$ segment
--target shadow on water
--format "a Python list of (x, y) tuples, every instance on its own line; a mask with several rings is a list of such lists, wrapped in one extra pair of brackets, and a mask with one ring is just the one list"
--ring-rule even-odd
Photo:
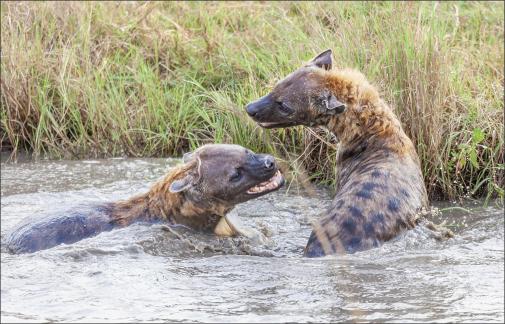
[[(503, 207), (481, 207), (479, 203), (465, 206), (462, 210), (449, 203), (438, 204), (442, 212), (434, 222), (444, 221), (456, 234), (455, 238), (442, 242), (434, 239), (429, 230), (419, 227), (377, 249), (344, 256), (304, 259), (301, 255), (311, 230), (310, 222), (323, 214), (331, 201), (329, 193), (321, 189), (311, 193), (286, 189), (237, 206), (237, 212), (244, 223), (261, 231), (267, 239), (264, 243), (251, 242), (243, 238), (219, 238), (178, 228), (168, 232), (164, 226), (139, 224), (105, 233), (89, 239), (32, 254), (20, 255), (1, 254), (1, 315), (3, 321), (250, 321), (347, 321), (503, 321), (504, 293), (504, 228)], [(1, 212), (2, 235), (25, 217), (37, 217), (58, 208), (66, 208), (79, 204), (117, 200), (145, 190), (178, 161), (173, 159), (108, 159), (97, 160), (2, 163)]]

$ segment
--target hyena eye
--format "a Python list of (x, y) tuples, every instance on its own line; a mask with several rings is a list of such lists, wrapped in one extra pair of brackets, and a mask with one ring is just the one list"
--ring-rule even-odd
[(234, 173), (230, 176), (230, 181), (233, 182), (239, 181), (242, 177), (242, 174), (240, 170), (238, 169), (236, 169)]
[(284, 103), (282, 102), (277, 102), (277, 106), (278, 105), (280, 110), (285, 113), (288, 114), (294, 113), (293, 112), (294, 110)]

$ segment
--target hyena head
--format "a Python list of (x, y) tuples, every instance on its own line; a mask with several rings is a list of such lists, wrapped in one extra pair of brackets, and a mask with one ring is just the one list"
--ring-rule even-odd
[(313, 126), (324, 125), (326, 120), (333, 116), (343, 113), (347, 106), (335, 94), (330, 91), (325, 74), (332, 68), (332, 54), (331, 50), (326, 50), (317, 56), (304, 66), (298, 69), (276, 84), (273, 90), (267, 95), (247, 105), (246, 110), (249, 115), (261, 126), (265, 128), (277, 128), (294, 126), (298, 125)]
[(185, 154), (183, 158), (184, 163), (190, 166), (182, 177), (172, 182), (169, 189), (173, 193), (184, 192), (185, 196), (195, 203), (198, 207), (202, 207), (206, 204), (217, 204), (227, 208), (239, 203), (267, 194), (280, 188), (283, 184), (284, 180), (273, 157), (265, 154), (256, 154), (240, 145), (216, 144), (209, 144), (201, 147), (193, 152)]

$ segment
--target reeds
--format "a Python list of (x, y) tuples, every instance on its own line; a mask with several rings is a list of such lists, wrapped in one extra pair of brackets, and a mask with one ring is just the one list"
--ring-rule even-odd
[(384, 97), (393, 107), (418, 149), (428, 190), (432, 198), (480, 197), (503, 196), (504, 172), (503, 92), (504, 88), (504, 6), (502, 2), (443, 3), (285, 2), (273, 3), (195, 2), (87, 2), (71, 3), (1, 2), (1, 146), (17, 151), (26, 149), (41, 157), (72, 158), (118, 156), (175, 156), (208, 142), (238, 143), (257, 151), (270, 152), (285, 160), (294, 176), (306, 171), (309, 179), (330, 185), (334, 182), (336, 141), (327, 133), (300, 127), (269, 131), (259, 128), (245, 113), (244, 104), (266, 93), (274, 83), (320, 51), (332, 48), (338, 66), (358, 68), (379, 88)]

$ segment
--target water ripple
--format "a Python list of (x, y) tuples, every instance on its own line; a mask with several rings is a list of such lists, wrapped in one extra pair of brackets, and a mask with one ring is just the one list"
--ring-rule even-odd
[[(445, 241), (437, 241), (429, 230), (419, 227), (379, 248), (350, 255), (309, 259), (301, 258), (302, 251), (310, 233), (310, 222), (323, 214), (332, 200), (327, 191), (321, 190), (312, 195), (283, 190), (240, 205), (237, 210), (243, 222), (263, 232), (268, 239), (261, 245), (243, 238), (218, 238), (177, 228), (179, 239), (159, 225), (136, 224), (127, 228), (111, 231), (73, 244), (25, 255), (11, 255), (2, 251), (1, 321), (132, 322), (137, 321), (273, 322), (384, 321), (388, 322), (423, 321), (503, 321), (504, 293), (504, 220), (502, 207), (469, 206), (470, 212), (450, 210), (441, 216), (456, 233), (456, 237)], [(2, 163), (1, 215), (2, 235), (24, 217), (36, 217), (55, 210), (55, 206), (65, 207), (121, 199), (144, 190), (178, 161), (171, 159), (109, 159), (84, 161), (54, 161), (12, 164)]]

